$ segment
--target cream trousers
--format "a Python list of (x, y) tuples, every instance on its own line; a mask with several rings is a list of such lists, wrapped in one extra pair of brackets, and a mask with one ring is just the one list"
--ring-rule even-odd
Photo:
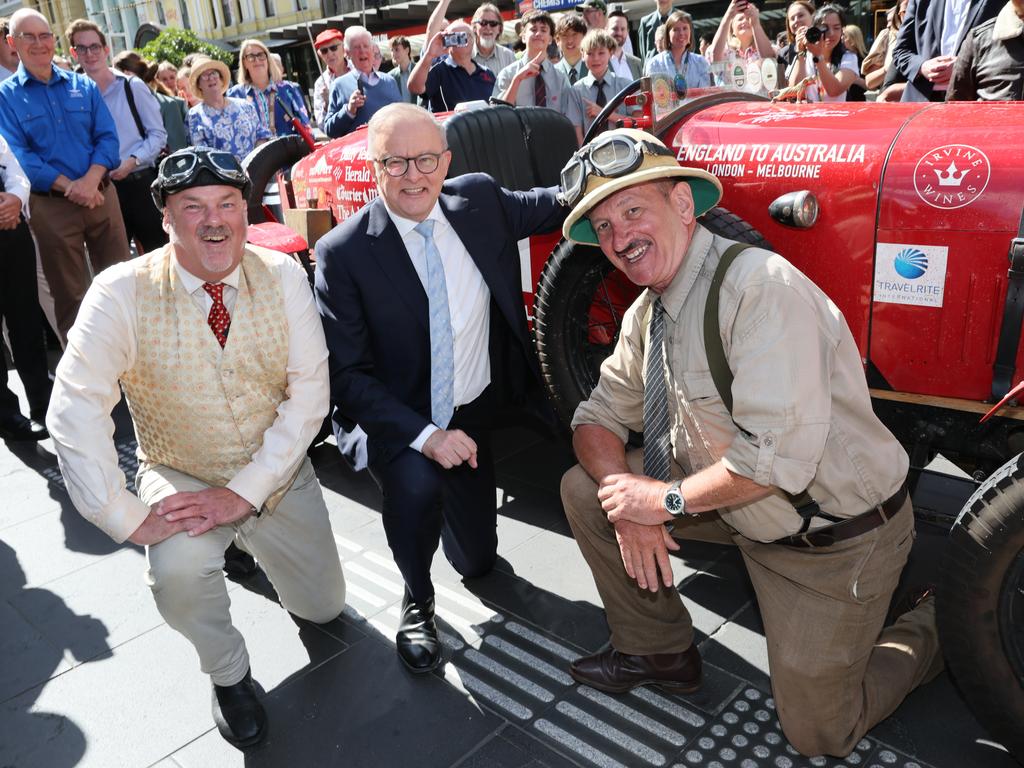
[[(345, 606), (345, 584), (339, 557), (319, 483), (307, 457), (294, 482), (272, 514), (250, 518), (239, 525), (218, 527), (194, 539), (183, 532), (147, 548), (148, 570), (146, 577), (160, 612), (167, 624), (185, 636), (196, 647), (202, 671), (210, 675), (216, 685), (231, 685), (241, 680), (250, 664), (243, 637), (231, 622), (230, 601), (223, 571), (225, 548), (233, 541), (258, 559), (278, 594), (285, 609), (299, 617), (319, 624), (335, 619)], [(202, 481), (165, 466), (156, 465), (140, 472), (137, 483), (139, 499), (149, 505), (180, 491), (197, 491), (210, 487)]]

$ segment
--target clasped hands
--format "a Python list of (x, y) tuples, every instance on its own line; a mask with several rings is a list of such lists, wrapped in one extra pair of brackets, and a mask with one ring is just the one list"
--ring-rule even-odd
[(598, 497), (610, 523), (614, 526), (623, 564), (628, 575), (635, 580), (640, 588), (656, 592), (663, 586), (670, 587), (675, 583), (668, 552), (681, 548), (663, 524), (672, 518), (664, 507), (664, 497), (669, 485), (642, 475), (622, 473), (605, 476), (599, 483)]
[(219, 526), (230, 525), (247, 519), (252, 513), (252, 505), (233, 491), (222, 486), (194, 492), (178, 492), (151, 505), (148, 516), (129, 538), (133, 543), (141, 545), (152, 545), (183, 531), (192, 537), (199, 536)]
[(20, 221), (22, 202), (14, 193), (0, 192), (0, 230), (11, 230), (16, 229)]

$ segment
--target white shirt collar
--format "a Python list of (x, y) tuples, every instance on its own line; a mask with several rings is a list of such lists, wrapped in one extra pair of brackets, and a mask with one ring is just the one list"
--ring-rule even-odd
[[(186, 290), (190, 295), (203, 290), (203, 286), (206, 281), (194, 275), (184, 268), (174, 256), (172, 251), (173, 262), (179, 279)], [(240, 274), (240, 264), (226, 276), (220, 282), (236, 290), (238, 289)]]
[[(415, 228), (420, 222), (400, 216), (389, 207), (385, 199), (382, 197), (380, 198), (397, 229), (401, 238), (404, 240)], [(438, 202), (435, 203), (425, 220), (431, 220), (435, 221), (435, 225), (434, 234), (435, 238), (440, 231), (437, 227), (444, 227), (448, 226), (447, 218), (445, 218)]]

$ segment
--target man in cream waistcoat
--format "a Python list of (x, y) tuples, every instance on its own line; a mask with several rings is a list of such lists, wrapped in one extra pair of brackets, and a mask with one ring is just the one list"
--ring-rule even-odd
[[(80, 513), (115, 539), (146, 546), (149, 567), (146, 577), (163, 619), (195, 645), (201, 668), (213, 681), (213, 717), (223, 737), (240, 748), (259, 742), (267, 720), (256, 695), (244, 640), (232, 623), (222, 568), (225, 546), (233, 540), (260, 560), (287, 611), (317, 624), (333, 620), (344, 608), (345, 588), (340, 562), (318, 481), (305, 452), (328, 410), (327, 352), (321, 325), (303, 269), (285, 255), (246, 244), (246, 190), (251, 182), (232, 155), (205, 148), (180, 150), (164, 159), (152, 191), (171, 241), (166, 247), (102, 272), (88, 290), (59, 366), (47, 419), (70, 496)], [(124, 388), (139, 444), (137, 496), (128, 492), (117, 461), (110, 413)]]

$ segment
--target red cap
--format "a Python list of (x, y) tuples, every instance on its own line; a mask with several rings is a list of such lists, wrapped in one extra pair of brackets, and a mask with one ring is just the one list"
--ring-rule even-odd
[(336, 40), (343, 43), (344, 35), (339, 29), (327, 29), (316, 36), (314, 43), (314, 47), (318, 49)]

